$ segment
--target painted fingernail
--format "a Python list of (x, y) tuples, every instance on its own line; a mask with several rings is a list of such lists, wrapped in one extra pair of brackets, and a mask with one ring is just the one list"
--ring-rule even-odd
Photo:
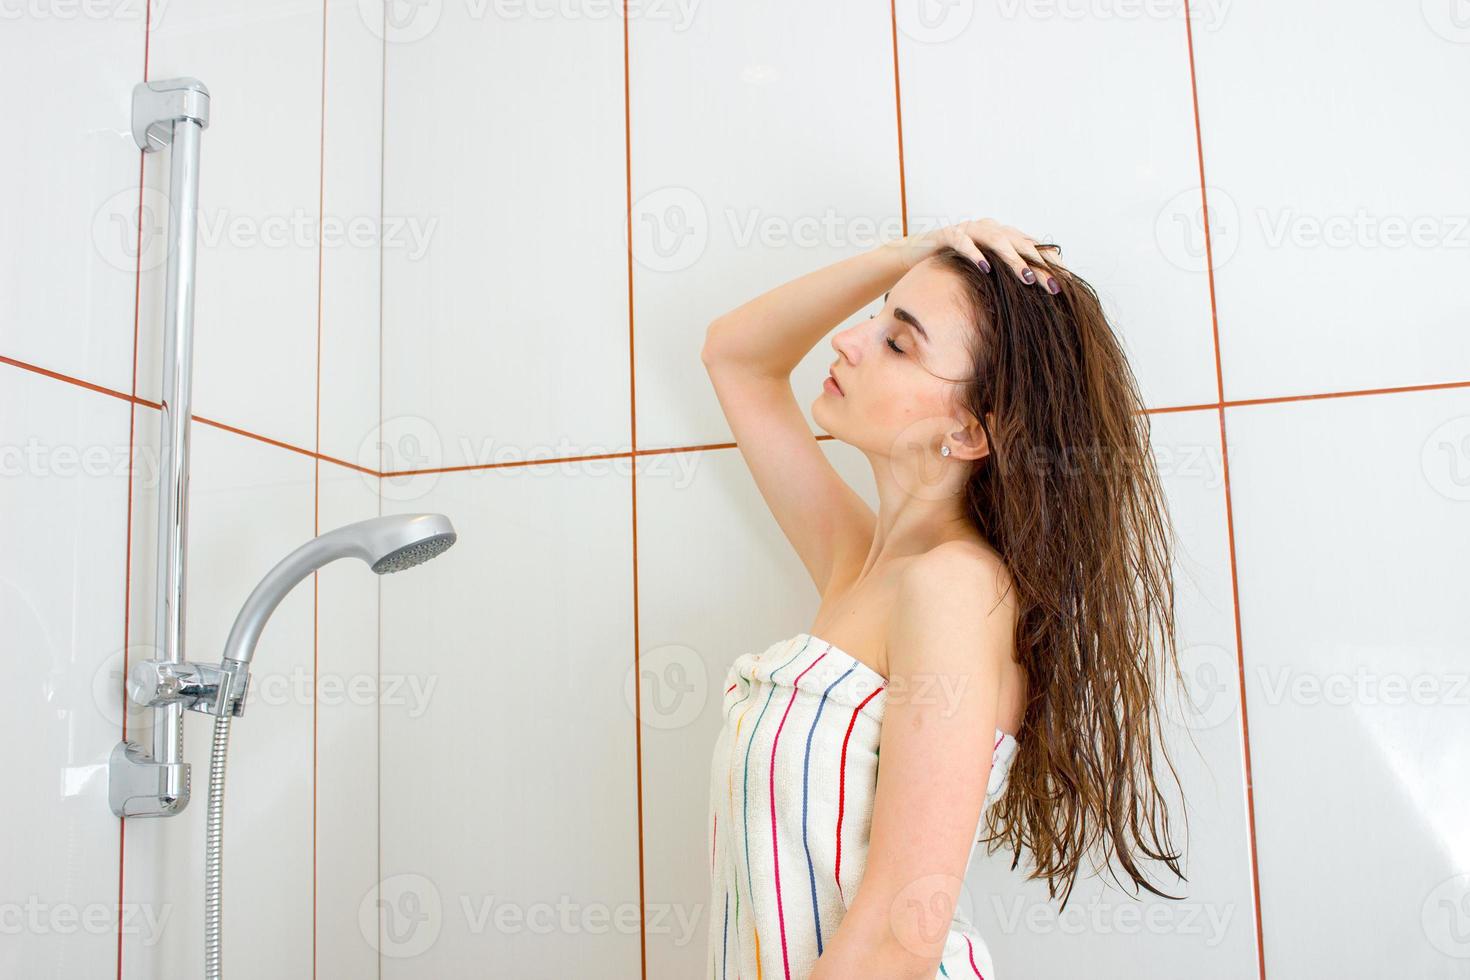
[(1060, 291), (1060, 287), (1054, 277), (1048, 277), (1046, 285), (1050, 292), (1057, 295)]
[(977, 260), (978, 267), (984, 272), (987, 273), (991, 273), (991, 265), (982, 257)]
[(1036, 280), (1036, 274), (1029, 268), (1025, 268), (1021, 274), (1021, 279), (1028, 284), (1033, 284)]

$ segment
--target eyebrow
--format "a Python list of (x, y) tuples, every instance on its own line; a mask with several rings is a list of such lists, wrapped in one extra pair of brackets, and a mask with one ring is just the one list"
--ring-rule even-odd
[[(896, 307), (894, 311), (894, 317), (898, 320), (910, 324), (925, 342), (932, 342), (927, 332), (919, 321), (910, 313), (901, 307)], [(887, 304), (889, 293), (885, 291), (884, 298), (885, 305)]]

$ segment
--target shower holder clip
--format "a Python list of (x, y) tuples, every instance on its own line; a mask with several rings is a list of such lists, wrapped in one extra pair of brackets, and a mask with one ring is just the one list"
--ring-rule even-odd
[[(245, 664), (226, 659), (222, 665), (171, 662), (159, 660), (147, 660), (136, 663), (129, 669), (128, 694), (133, 702), (146, 707), (156, 707), (181, 702), (189, 710), (219, 717), (227, 713), (236, 718), (244, 714), (244, 702), (249, 683), (249, 673)], [(227, 692), (225, 697), (220, 696), (221, 691)]]

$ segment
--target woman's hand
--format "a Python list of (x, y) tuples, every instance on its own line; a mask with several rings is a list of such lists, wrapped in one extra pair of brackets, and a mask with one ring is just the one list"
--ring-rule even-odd
[[(1060, 261), (1060, 248), (1052, 243), (1038, 244), (1035, 239), (1015, 228), (987, 218), (946, 226), (921, 234), (907, 236), (889, 243), (895, 249), (907, 270), (947, 245), (972, 259), (982, 271), (990, 272), (991, 268), (977, 246), (982, 245), (1000, 256), (1017, 278), (1028, 284), (1045, 283), (1052, 293), (1060, 292), (1060, 287), (1052, 273), (1056, 269), (1066, 269)], [(1054, 257), (1046, 258), (1041, 253), (1042, 248), (1052, 252)]]

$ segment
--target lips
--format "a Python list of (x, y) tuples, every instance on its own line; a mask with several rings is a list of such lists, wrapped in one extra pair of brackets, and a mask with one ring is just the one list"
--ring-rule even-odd
[(829, 377), (834, 385), (840, 393), (844, 392), (840, 384), (835, 377), (835, 375), (829, 369)]

